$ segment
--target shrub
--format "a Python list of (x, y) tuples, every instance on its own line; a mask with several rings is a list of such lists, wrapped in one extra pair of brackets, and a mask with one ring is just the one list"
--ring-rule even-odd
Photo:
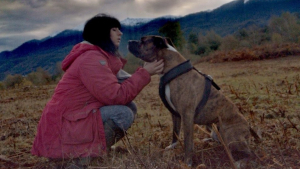
[(197, 47), (198, 48), (197, 44), (191, 43), (189, 43), (188, 46), (189, 52), (193, 53), (194, 55), (197, 51)]
[(270, 19), (269, 24), (269, 26), (272, 32), (280, 34), (282, 36), (283, 42), (296, 42), (299, 40), (297, 39), (300, 34), (300, 27), (299, 20), (295, 14), (292, 14), (288, 12), (284, 12), (280, 17), (276, 17), (274, 16)]
[(22, 75), (18, 74), (12, 75), (8, 74), (10, 75), (7, 75), (3, 82), (6, 88), (13, 88), (17, 87), (22, 83), (23, 79), (24, 79)]
[(251, 46), (250, 42), (246, 40), (241, 40), (239, 44), (239, 47), (244, 48), (250, 48)]
[(43, 69), (39, 67), (40, 68), (37, 68), (36, 72), (32, 72), (27, 75), (26, 79), (30, 81), (35, 85), (45, 85), (50, 83), (52, 79), (50, 74), (46, 71)]
[(214, 51), (218, 50), (221, 44), (222, 39), (218, 34), (213, 31), (209, 31), (205, 37), (206, 37), (206, 43), (209, 47), (210, 49)]
[(4, 90), (5, 88), (5, 86), (3, 82), (0, 82), (0, 90)]
[(52, 77), (52, 81), (56, 82), (57, 83), (62, 77), (64, 73), (64, 72), (61, 67), (61, 62), (57, 62), (56, 65), (55, 69), (54, 74)]
[(207, 45), (203, 44), (200, 44), (195, 52), (195, 54), (200, 55), (206, 55), (210, 53), (211, 52), (211, 48)]
[(224, 37), (222, 40), (221, 44), (220, 49), (226, 51), (236, 49), (238, 48), (239, 44), (238, 40), (232, 35), (231, 35)]
[(27, 86), (31, 86), (34, 84), (32, 82), (25, 78), (25, 80), (24, 78), (21, 84), (21, 86), (25, 86), (23, 87)]
[(275, 43), (280, 44), (284, 41), (283, 40), (281, 35), (277, 33), (273, 33), (272, 36), (272, 42)]
[(206, 35), (205, 36), (201, 34), (198, 37), (198, 46), (194, 53), (194, 54), (201, 55), (207, 55), (213, 51), (215, 51), (219, 49), (221, 45), (222, 38), (217, 34), (213, 31), (208, 31)]

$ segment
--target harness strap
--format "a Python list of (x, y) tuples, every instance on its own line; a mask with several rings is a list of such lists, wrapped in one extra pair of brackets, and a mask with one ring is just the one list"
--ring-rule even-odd
[(189, 60), (188, 60), (173, 68), (169, 71), (163, 76), (160, 79), (159, 90), (159, 94), (162, 101), (167, 109), (174, 115), (180, 117), (180, 114), (171, 107), (168, 103), (165, 96), (165, 88), (166, 84), (167, 84), (174, 79), (179, 76), (193, 69), (193, 67)]
[(178, 65), (170, 70), (166, 73), (160, 78), (160, 83), (162, 83), (162, 85), (166, 85), (167, 84), (174, 79), (179, 76), (189, 71), (194, 68), (190, 62), (190, 60), (188, 60)]
[(203, 90), (203, 94), (202, 99), (197, 106), (196, 109), (194, 117), (197, 117), (198, 115), (204, 107), (205, 106), (207, 102), (211, 91), (212, 81), (211, 77), (207, 75), (203, 75), (205, 76), (205, 86)]
[(203, 108), (207, 102), (211, 91), (211, 87), (212, 85), (218, 90), (220, 90), (220, 87), (213, 81), (212, 77), (201, 72), (194, 68), (190, 62), (190, 60), (188, 60), (173, 68), (160, 78), (159, 89), (159, 94), (162, 101), (167, 109), (174, 115), (178, 117), (180, 117), (180, 114), (169, 105), (166, 99), (165, 94), (165, 86), (171, 81), (177, 77), (193, 69), (197, 71), (200, 74), (205, 77), (205, 85), (202, 99), (198, 105), (197, 104), (196, 110), (195, 117), (198, 115)]
[(196, 70), (198, 73), (207, 78), (210, 80), (212, 85), (218, 90), (222, 89), (214, 82), (213, 78), (209, 75), (207, 75), (203, 73), (195, 68), (193, 69)]

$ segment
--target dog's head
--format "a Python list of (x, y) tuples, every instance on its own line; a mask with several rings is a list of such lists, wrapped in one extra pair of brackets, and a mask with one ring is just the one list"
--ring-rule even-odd
[(140, 39), (142, 40), (130, 40), (128, 43), (128, 48), (131, 53), (138, 58), (139, 58), (147, 62), (151, 62), (155, 60), (159, 60), (161, 59), (158, 53), (160, 50), (172, 47), (174, 47), (174, 46), (170, 39), (158, 36), (148, 35), (150, 36), (145, 36)]

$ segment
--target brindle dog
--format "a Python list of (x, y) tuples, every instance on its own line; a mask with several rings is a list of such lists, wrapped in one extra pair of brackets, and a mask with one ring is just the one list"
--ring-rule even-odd
[[(172, 80), (166, 87), (166, 98), (170, 94), (169, 104), (181, 115), (179, 116), (172, 114), (173, 126), (173, 140), (171, 145), (166, 148), (173, 148), (177, 143), (182, 121), (183, 126), (184, 138), (185, 164), (192, 165), (193, 145), (193, 140), (194, 124), (211, 126), (214, 122), (218, 125), (219, 131), (224, 141), (228, 146), (236, 160), (247, 157), (251, 154), (248, 144), (250, 133), (249, 126), (246, 120), (232, 101), (227, 98), (222, 92), (211, 86), (211, 91), (205, 106), (201, 109), (199, 113), (195, 112), (197, 106), (203, 97), (205, 82), (205, 77), (200, 74), (194, 68)], [(173, 44), (165, 38), (158, 36), (146, 36), (137, 41), (132, 40), (128, 42), (128, 48), (131, 53), (137, 57), (147, 62), (163, 59), (164, 61), (164, 67), (163, 74), (187, 60), (175, 49)], [(220, 118), (222, 122), (218, 122)]]

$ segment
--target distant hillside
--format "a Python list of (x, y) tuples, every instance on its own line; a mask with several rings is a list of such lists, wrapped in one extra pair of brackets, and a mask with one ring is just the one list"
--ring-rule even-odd
[[(226, 4), (210, 12), (201, 12), (188, 15), (178, 18), (163, 17), (154, 19), (144, 24), (139, 24), (135, 26), (122, 26), (123, 37), (120, 47), (121, 52), (125, 57), (127, 54), (127, 41), (131, 39), (139, 39), (142, 35), (158, 34), (158, 29), (170, 20), (175, 20), (179, 21), (185, 37), (187, 37), (191, 33), (205, 33), (206, 31), (213, 30), (220, 35), (223, 36), (234, 33), (240, 29), (248, 27), (252, 25), (256, 25), (261, 27), (267, 25), (269, 18), (275, 15), (279, 16), (283, 12), (291, 12), (291, 13), (300, 11), (300, 0), (251, 0), (246, 3), (242, 0), (238, 0)], [(62, 61), (76, 43), (82, 41), (81, 31), (70, 30), (66, 30), (53, 37), (48, 37), (41, 40), (32, 40), (25, 43), (12, 51), (5, 51), (0, 53), (0, 81), (8, 74), (21, 74), (25, 75), (36, 70), (37, 67), (41, 67), (54, 74), (56, 62)]]
[(204, 32), (208, 30), (213, 30), (220, 35), (225, 36), (223, 35), (231, 34), (240, 29), (248, 27), (252, 25), (262, 26), (266, 25), (271, 16), (277, 15), (278, 16), (283, 12), (289, 11), (290, 12), (300, 12), (300, 0), (250, 0), (245, 5), (244, 0), (238, 0), (224, 5), (210, 12), (202, 12), (188, 15), (184, 17), (179, 20), (183, 29), (186, 34), (193, 32), (197, 33), (200, 32)]
[(68, 54), (71, 49), (73, 45), (81, 41), (82, 41), (81, 32), (72, 30), (66, 30), (53, 37), (46, 38), (40, 41), (36, 40), (29, 41), (23, 44), (14, 50), (10, 52), (4, 52), (0, 53), (0, 79), (2, 79), (8, 74), (22, 74), (24, 75), (36, 70), (36, 68), (41, 67), (46, 70), (47, 70), (51, 73), (54, 73), (56, 63), (63, 60), (64, 56)]

